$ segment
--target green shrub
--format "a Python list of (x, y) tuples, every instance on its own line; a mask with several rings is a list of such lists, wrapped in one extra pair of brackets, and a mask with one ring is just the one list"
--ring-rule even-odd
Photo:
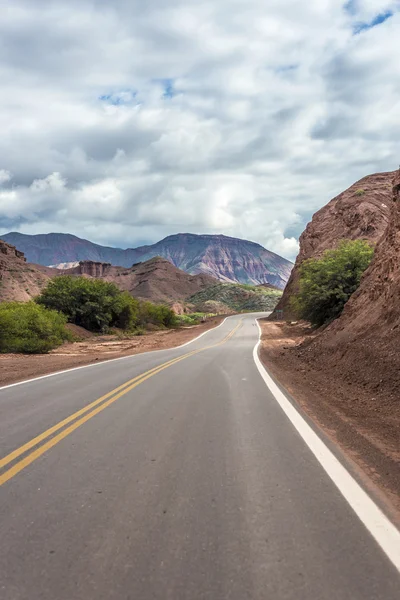
[(374, 250), (367, 242), (360, 240), (354, 241), (343, 241), (337, 249), (325, 251), (321, 259), (311, 259), (304, 261), (300, 269), (299, 293), (292, 298), (292, 306), (298, 317), (310, 321), (313, 325), (320, 326), (331, 321), (339, 316), (349, 298), (359, 286), (362, 274), (371, 262)]
[(60, 276), (51, 281), (36, 300), (37, 303), (51, 309), (59, 311), (65, 314), (70, 322), (95, 332), (104, 332), (113, 326), (125, 329), (134, 329), (138, 322), (139, 312), (139, 302), (127, 292), (123, 292), (114, 284), (98, 279), (89, 279), (81, 277), (65, 276)]
[(365, 194), (365, 190), (363, 189), (358, 189), (355, 193), (356, 196), (363, 196)]
[(139, 302), (139, 310), (138, 325), (143, 327), (149, 324), (160, 327), (165, 327), (170, 328), (176, 325), (177, 321), (175, 313), (168, 306), (154, 304), (148, 301)]
[(0, 303), (0, 352), (45, 353), (57, 347), (70, 338), (70, 334), (65, 327), (67, 320), (65, 316), (53, 310), (49, 310), (32, 302), (24, 303), (12, 302)]

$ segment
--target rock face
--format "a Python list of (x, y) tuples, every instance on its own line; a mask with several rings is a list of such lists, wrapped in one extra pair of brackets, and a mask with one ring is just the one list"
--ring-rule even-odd
[(283, 289), (290, 275), (292, 263), (255, 243), (221, 235), (207, 235), (179, 234), (170, 236), (155, 244), (126, 250), (101, 246), (68, 234), (25, 235), (17, 233), (10, 233), (3, 236), (4, 239), (22, 249), (30, 261), (45, 265), (61, 266), (63, 264), (83, 261), (104, 262), (129, 268), (133, 264), (146, 261), (156, 256), (164, 257), (177, 267), (191, 274), (205, 273), (222, 281), (258, 284), (269, 283)]
[(14, 300), (23, 301), (27, 301), (39, 294), (49, 279), (49, 276), (42, 272), (34, 265), (26, 263), (26, 259), (23, 253), (11, 245), (0, 240), (0, 301), (10, 301)]
[(168, 303), (180, 301), (205, 288), (216, 283), (215, 279), (207, 275), (202, 274), (196, 275), (191, 275), (177, 268), (167, 260), (160, 257), (156, 257), (143, 263), (138, 263), (127, 269), (123, 267), (115, 267), (107, 263), (98, 263), (90, 261), (82, 261), (77, 267), (63, 271), (64, 274), (101, 278), (107, 281), (115, 283), (119, 288), (130, 293), (135, 297), (159, 303)]
[(375, 255), (371, 264), (364, 274), (359, 288), (352, 296), (346, 305), (342, 315), (318, 335), (311, 344), (305, 346), (303, 352), (310, 364), (326, 369), (352, 385), (356, 384), (371, 392), (376, 402), (376, 410), (391, 416), (392, 422), (396, 423), (400, 417), (400, 181), (400, 171), (392, 174), (391, 198), (388, 202), (389, 211), (387, 227), (376, 247)]
[(394, 172), (370, 175), (357, 182), (347, 190), (336, 197), (315, 214), (300, 238), (300, 251), (283, 296), (277, 308), (284, 311), (285, 317), (290, 315), (289, 301), (292, 294), (296, 292), (298, 283), (300, 265), (305, 260), (312, 257), (319, 257), (327, 249), (335, 248), (342, 239), (364, 239), (375, 243), (380, 240), (388, 224), (392, 199), (392, 183)]
[(390, 204), (390, 213), (387, 227), (376, 248), (374, 259), (364, 275), (360, 287), (348, 302), (342, 315), (331, 327), (332, 332), (348, 327), (355, 333), (360, 333), (366, 330), (370, 331), (375, 327), (382, 331), (381, 335), (390, 336), (392, 332), (396, 331), (395, 338), (400, 345), (400, 296), (400, 170), (394, 174), (392, 181), (392, 200)]
[(112, 265), (109, 263), (90, 261), (80, 261), (78, 266), (68, 269), (68, 274), (74, 274), (82, 276), (87, 276), (97, 278), (101, 278), (106, 276), (110, 272)]
[(25, 259), (24, 253), (16, 249), (15, 247), (0, 240), (0, 254), (6, 255), (8, 257), (12, 259), (14, 258), (18, 258), (22, 260), (24, 262), (26, 262), (26, 257)]

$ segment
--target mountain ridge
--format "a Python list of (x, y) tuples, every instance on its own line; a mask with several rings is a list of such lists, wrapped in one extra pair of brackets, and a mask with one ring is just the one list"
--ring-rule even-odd
[(63, 263), (71, 263), (89, 260), (96, 262), (108, 262), (115, 266), (129, 267), (136, 263), (144, 262), (156, 256), (165, 258), (178, 268), (192, 275), (203, 273), (222, 281), (256, 284), (268, 283), (283, 289), (288, 279), (293, 265), (290, 261), (266, 249), (258, 243), (222, 235), (181, 233), (170, 235), (154, 244), (125, 249), (99, 245), (71, 234), (57, 233), (30, 235), (11, 232), (0, 237), (21, 249), (29, 261), (46, 266), (56, 266)]

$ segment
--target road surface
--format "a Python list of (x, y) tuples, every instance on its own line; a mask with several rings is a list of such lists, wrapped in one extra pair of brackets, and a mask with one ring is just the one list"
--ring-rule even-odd
[(0, 501), (0, 598), (4, 600), (373, 600), (400, 600), (400, 578), (397, 569), (350, 506), (302, 438), (267, 387), (256, 366), (252, 353), (259, 336), (254, 315), (230, 317), (218, 328), (182, 348), (144, 354), (76, 370), (0, 390), (1, 479)]

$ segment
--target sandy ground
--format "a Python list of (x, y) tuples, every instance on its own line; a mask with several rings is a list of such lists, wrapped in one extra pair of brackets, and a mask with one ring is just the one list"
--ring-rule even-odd
[(133, 336), (122, 340), (117, 336), (94, 336), (89, 334), (85, 339), (79, 342), (65, 344), (59, 348), (46, 355), (0, 354), (0, 385), (5, 385), (46, 374), (109, 359), (132, 355), (154, 350), (171, 348), (185, 343), (193, 339), (205, 331), (218, 325), (225, 317), (215, 317), (210, 319), (205, 323), (196, 326), (171, 330), (165, 330), (148, 333), (142, 336)]
[(347, 380), (341, 380), (336, 373), (314, 367), (307, 360), (299, 346), (303, 341), (312, 338), (314, 332), (304, 323), (290, 325), (284, 322), (259, 321), (262, 327), (262, 337), (261, 358), (272, 374), (295, 399), (301, 407), (342, 449), (364, 476), (364, 480), (392, 511), (392, 515), (398, 523), (400, 516), (400, 423), (388, 411), (380, 410), (372, 393), (361, 386), (353, 385)]

